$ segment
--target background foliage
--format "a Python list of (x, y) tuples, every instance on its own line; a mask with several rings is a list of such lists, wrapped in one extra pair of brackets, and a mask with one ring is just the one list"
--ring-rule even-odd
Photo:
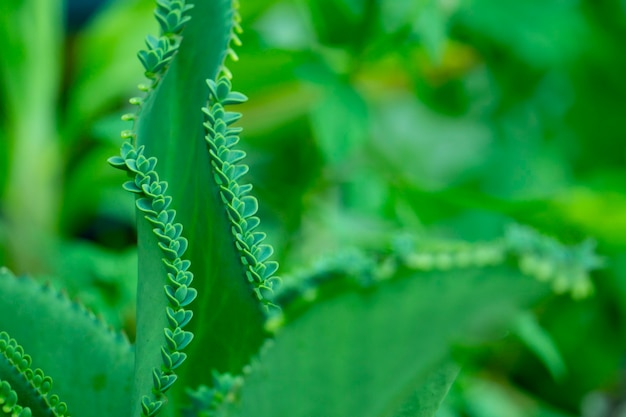
[[(537, 308), (537, 317), (523, 317), (512, 333), (469, 351), (466, 365), (438, 416), (606, 416), (623, 414), (626, 299), (626, 155), (622, 125), (626, 111), (626, 57), (622, 52), (626, 33), (626, 2), (617, 0), (290, 0), (272, 1), (242, 0), (243, 46), (237, 50), (241, 62), (230, 65), (236, 88), (251, 98), (242, 107), (243, 140), (265, 227), (284, 271), (291, 271), (338, 251), (345, 252), (354, 247), (383, 248), (405, 233), (449, 239), (482, 240), (497, 237), (511, 220), (527, 224), (571, 244), (591, 235), (606, 259), (606, 266), (595, 274), (596, 296), (582, 301), (554, 297)], [(65, 6), (43, 0), (31, 2), (21, 21), (6, 21), (8, 3), (0, 5), (0, 31), (7, 44), (0, 58), (0, 262), (17, 272), (62, 278), (59, 284), (132, 336), (135, 262), (133, 198), (121, 189), (119, 173), (109, 168), (105, 159), (119, 150), (120, 115), (129, 111), (126, 98), (133, 95), (143, 72), (134, 56), (146, 33), (154, 32), (153, 0), (113, 0), (100, 4), (76, 1)]]

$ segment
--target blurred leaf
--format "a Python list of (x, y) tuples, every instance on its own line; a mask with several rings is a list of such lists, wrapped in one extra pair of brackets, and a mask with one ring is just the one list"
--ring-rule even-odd
[(461, 376), (460, 382), (465, 400), (465, 406), (468, 417), (500, 417), (504, 416), (511, 417), (575, 417), (571, 414), (545, 405), (512, 386), (501, 381), (477, 377), (465, 377)]
[(582, 397), (590, 391), (598, 387), (611, 386), (619, 375), (624, 355), (621, 327), (615, 321), (615, 310), (607, 299), (601, 295), (603, 291), (599, 288), (595, 297), (586, 300), (575, 302), (565, 298), (556, 299), (542, 310), (542, 325), (551, 336), (558, 348), (567, 368), (567, 375), (558, 382), (550, 378), (538, 378), (537, 374), (543, 371), (543, 365), (529, 361), (517, 364), (516, 374), (519, 381), (528, 381), (534, 392), (540, 393), (543, 400), (574, 410), (578, 409)]
[(488, 36), (492, 43), (498, 45), (513, 53), (527, 64), (536, 68), (567, 65), (577, 59), (589, 46), (589, 42), (592, 38), (583, 11), (582, 3), (578, 1), (546, 0), (528, 0), (524, 1), (508, 0), (497, 1), (485, 0), (461, 0), (457, 18), (474, 33)]
[[(242, 389), (240, 405), (232, 415), (243, 416), (253, 414), (260, 417), (277, 415), (304, 416), (391, 416), (411, 393), (425, 381), (429, 372), (449, 355), (450, 342), (460, 342), (469, 338), (491, 338), (495, 332), (501, 331), (517, 313), (548, 293), (548, 288), (508, 268), (490, 268), (424, 273), (403, 273), (403, 278), (381, 283), (376, 290), (342, 293), (329, 287), (327, 296), (321, 295), (313, 308), (308, 309), (278, 332), (274, 341), (253, 365)], [(294, 315), (287, 308), (286, 317)]]
[(0, 7), (0, 33), (4, 39), (3, 52), (0, 56), (0, 80), (2, 81), (0, 91), (3, 96), (3, 106), (10, 126), (19, 125), (19, 120), (25, 118), (30, 113), (43, 118), (38, 122), (42, 123), (46, 120), (43, 116), (53, 108), (58, 92), (58, 82), (61, 75), (60, 66), (61, 48), (63, 32), (62, 3), (56, 0), (29, 0), (18, 2), (1, 2)]
[[(134, 58), (138, 50), (144, 47), (143, 41), (145, 34), (155, 32), (157, 25), (151, 14), (155, 6), (153, 0), (115, 0), (107, 3), (107, 7), (97, 14), (87, 27), (77, 35), (74, 57), (75, 73), (69, 90), (66, 141), (75, 140), (75, 135), (80, 134), (86, 121), (91, 121), (98, 115), (123, 102), (134, 90), (137, 84), (143, 81), (141, 64)], [(113, 137), (120, 137), (119, 133)]]
[(488, 193), (507, 199), (546, 199), (565, 188), (569, 184), (571, 176), (563, 153), (558, 143), (552, 144), (545, 143), (543, 139), (545, 132), (537, 110), (531, 102), (521, 102), (511, 109), (494, 122), (493, 131), (498, 140), (492, 148), (493, 156), (490, 162), (490, 166), (484, 172), (484, 187)]
[(602, 191), (580, 186), (566, 191), (556, 196), (553, 203), (560, 216), (566, 221), (582, 229), (586, 233), (596, 237), (609, 244), (622, 246), (626, 246), (626, 197), (623, 192), (611, 191)]
[(311, 117), (312, 128), (321, 150), (329, 165), (338, 166), (357, 153), (366, 141), (368, 136), (368, 110), (362, 97), (349, 86), (330, 79), (324, 89), (325, 93), (323, 97), (312, 110)]
[(368, 35), (369, 27), (364, 27), (367, 23), (368, 11), (374, 3), (370, 0), (307, 0), (315, 25), (319, 42), (328, 46), (339, 47), (354, 48), (357, 44), (361, 44), (367, 39)]
[(447, 22), (448, 14), (443, 11), (439, 1), (431, 1), (428, 4), (422, 11), (413, 25), (430, 57), (435, 63), (440, 63), (443, 56), (443, 50), (447, 36)]
[(541, 360), (555, 380), (559, 380), (563, 378), (566, 373), (566, 366), (554, 342), (550, 336), (539, 324), (534, 316), (530, 313), (522, 313), (516, 320), (512, 332)]
[(428, 376), (424, 385), (414, 392), (402, 406), (399, 411), (394, 414), (394, 417), (431, 417), (436, 415), (441, 404), (459, 372), (459, 367), (451, 363), (446, 363)]
[[(44, 286), (27, 277), (17, 278), (0, 267), (0, 292), (3, 296), (0, 306), (0, 329), (6, 331), (22, 345), (25, 350), (33, 354), (33, 368), (43, 368), (54, 381), (55, 392), (69, 404), (73, 414), (91, 417), (107, 415), (124, 415), (128, 409), (127, 401), (131, 390), (134, 352), (128, 340), (119, 333), (112, 331), (100, 320), (81, 306), (49, 286)], [(105, 366), (93, 366), (100, 363)]]
[(4, 41), (0, 59), (1, 129), (6, 130), (3, 138), (7, 143), (8, 156), (6, 168), (8, 179), (2, 195), (2, 210), (7, 226), (7, 241), (3, 242), (9, 257), (9, 265), (17, 272), (50, 272), (49, 258), (54, 242), (56, 230), (56, 219), (59, 209), (59, 180), (62, 170), (57, 128), (57, 103), (60, 85), (63, 29), (62, 2), (51, 0), (28, 0), (24, 1), (0, 3), (0, 37)]
[(263, 136), (265, 144), (272, 142), (281, 127), (307, 114), (318, 100), (319, 90), (308, 85), (298, 82), (288, 82), (283, 80), (281, 84), (274, 86), (267, 91), (257, 91), (250, 97), (250, 101), (241, 105), (240, 110), (247, 115), (240, 123), (247, 129), (243, 134), (250, 138), (258, 135)]
[(393, 224), (386, 219), (356, 210), (348, 210), (342, 209), (341, 202), (336, 200), (331, 193), (309, 202), (302, 214), (302, 224), (298, 236), (298, 242), (290, 254), (289, 259), (295, 266), (306, 264), (318, 258), (320, 254), (329, 253), (355, 247), (374, 249), (379, 249), (389, 240)]
[(440, 63), (443, 55), (443, 51), (447, 37), (449, 16), (457, 9), (457, 3), (438, 0), (397, 0), (393, 1), (384, 1), (380, 3), (381, 10), (380, 15), (381, 25), (386, 34), (391, 34), (407, 28), (413, 36), (417, 36), (422, 45), (426, 50), (431, 60), (436, 63)]
[(481, 121), (470, 116), (453, 118), (437, 114), (407, 94), (391, 94), (375, 106), (372, 134), (378, 157), (386, 158), (389, 164), (408, 181), (431, 190), (446, 188), (472, 178), (489, 158), (489, 146), (492, 141), (492, 136), (487, 126)]
[[(84, 152), (81, 159), (74, 164), (66, 180), (63, 209), (59, 220), (63, 229), (69, 233), (74, 234), (86, 227), (99, 216), (107, 217), (129, 225), (135, 225), (135, 216), (133, 208), (133, 196), (125, 192), (120, 186), (119, 174), (113, 170), (106, 162), (107, 158), (118, 152), (117, 147), (109, 146), (99, 146)], [(104, 244), (107, 242), (98, 242)]]
[(134, 305), (136, 297), (136, 274), (137, 254), (135, 249), (118, 252), (107, 250), (98, 245), (88, 242), (74, 241), (66, 243), (61, 246), (62, 255), (57, 259), (56, 276), (50, 278), (51, 282), (63, 287), (68, 293), (71, 298), (79, 299), (88, 308), (104, 318), (106, 323), (119, 330), (125, 329), (131, 337), (134, 332)]
[(286, 50), (298, 50), (311, 49), (315, 41), (315, 34), (308, 9), (305, 8), (291, 2), (281, 2), (271, 6), (254, 24), (253, 28), (258, 32), (264, 42), (271, 47)]

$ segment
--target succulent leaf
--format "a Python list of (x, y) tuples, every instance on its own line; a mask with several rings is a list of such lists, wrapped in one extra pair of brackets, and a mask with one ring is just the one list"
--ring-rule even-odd
[[(211, 94), (206, 83), (206, 78), (220, 80), (214, 90), (229, 102), (241, 102), (245, 96), (230, 92), (230, 82), (217, 76), (226, 71), (224, 61), (239, 19), (230, 0), (198, 1), (192, 10), (183, 2), (159, 0), (155, 15), (161, 27), (161, 34), (147, 40), (145, 53), (152, 51), (164, 59), (170, 52), (163, 45), (161, 38), (168, 39), (176, 54), (153, 76), (146, 97), (133, 101), (139, 105), (133, 128), (127, 136), (132, 141), (122, 149), (121, 158), (128, 152), (127, 170), (136, 173), (144, 162), (139, 156), (157, 158), (159, 162), (154, 170), (168, 187), (169, 203), (161, 207), (154, 174), (135, 175), (134, 184), (128, 182), (124, 187), (142, 197), (153, 198), (150, 208), (147, 201), (138, 202), (138, 210), (147, 209), (138, 222), (139, 258), (139, 279), (138, 326), (144, 336), (138, 334), (137, 347), (139, 361), (136, 371), (142, 380), (134, 396), (140, 399), (153, 384), (151, 373), (157, 363), (179, 364), (175, 352), (168, 352), (163, 358), (158, 343), (166, 344), (162, 331), (172, 320), (164, 311), (168, 304), (175, 310), (195, 297), (195, 302), (190, 305), (194, 319), (186, 324), (186, 329), (194, 334), (194, 343), (189, 345), (189, 357), (193, 364), (176, 369), (178, 374), (192, 385), (199, 385), (212, 370), (237, 373), (265, 339), (262, 295), (259, 288), (269, 288), (269, 283), (250, 288), (247, 281), (251, 272), (245, 270), (233, 231), (233, 222), (225, 213), (232, 208), (240, 235), (253, 230), (260, 223), (256, 217), (243, 218), (256, 212), (256, 199), (240, 204), (239, 211), (224, 203), (219, 186), (240, 190), (233, 196), (241, 201), (252, 186), (239, 186), (238, 181), (249, 169), (241, 163), (244, 152), (230, 149), (236, 144), (239, 128), (230, 127), (241, 115), (222, 110), (217, 118), (207, 121), (219, 145), (208, 150), (203, 123), (202, 108)], [(178, 289), (167, 280), (179, 257), (187, 242), (172, 236), (166, 226), (174, 220), (169, 213), (175, 211), (177, 222), (185, 226), (185, 236), (189, 241), (186, 256), (191, 260), (197, 293)], [(186, 396), (175, 383), (168, 393), (168, 400), (176, 404)], [(215, 171), (210, 151), (227, 159), (223, 164), (224, 172)], [(159, 310), (159, 305), (164, 317), (156, 318), (153, 312)], [(197, 53), (198, 44), (206, 48), (201, 55)], [(119, 165), (120, 160), (114, 159), (112, 165)], [(145, 406), (155, 400), (151, 396)]]
[(31, 368), (32, 358), (24, 352), (24, 348), (18, 344), (16, 340), (10, 337), (7, 332), (3, 331), (0, 334), (0, 405), (5, 414), (13, 413), (18, 415), (31, 412), (38, 416), (63, 417), (67, 416), (67, 405), (59, 400), (58, 396), (51, 393), (52, 385), (52, 379), (44, 374), (40, 368)]
[[(42, 369), (54, 380), (54, 390), (71, 408), (73, 414), (89, 417), (108, 415), (125, 415), (129, 414), (128, 401), (131, 391), (134, 353), (130, 344), (125, 336), (113, 331), (84, 307), (48, 286), (42, 285), (29, 278), (16, 278), (7, 269), (0, 269), (0, 292), (3, 296), (3, 301), (0, 305), (0, 329), (18, 340), (23, 349), (33, 355), (33, 364)], [(44, 388), (48, 386), (50, 379), (32, 370), (32, 376)], [(5, 375), (0, 371), (0, 379), (6, 379)]]
[[(197, 291), (189, 286), (192, 280), (192, 274), (187, 271), (191, 262), (182, 259), (188, 246), (188, 240), (181, 236), (184, 227), (179, 223), (174, 223), (176, 211), (168, 208), (172, 202), (172, 197), (164, 194), (167, 189), (167, 183), (160, 180), (156, 171), (157, 161), (155, 157), (146, 158), (144, 154), (145, 147), (134, 149), (132, 143), (128, 142), (122, 145), (121, 158), (125, 158), (125, 164), (135, 175), (135, 185), (138, 181), (142, 186), (135, 204), (144, 217), (144, 221), (140, 221), (140, 225), (149, 224), (152, 234), (149, 239), (155, 247), (160, 249), (165, 259), (160, 256), (152, 259), (160, 259), (163, 280), (161, 294), (162, 300), (168, 300), (165, 304), (158, 297), (158, 285), (154, 286), (148, 291), (141, 291), (141, 286), (147, 288), (145, 282), (140, 281), (139, 306), (147, 311), (159, 311), (159, 306), (163, 306), (161, 318), (150, 316), (148, 327), (145, 320), (138, 321), (138, 338), (144, 338), (144, 332), (149, 329), (162, 329), (163, 337), (162, 342), (158, 344), (152, 343), (142, 344), (138, 354), (151, 347), (159, 360), (153, 362), (151, 384), (143, 373), (150, 363), (144, 360), (136, 369), (140, 376), (135, 386), (136, 410), (141, 410), (142, 415), (147, 417), (156, 415), (162, 408), (165, 402), (165, 393), (173, 384), (177, 377), (173, 370), (180, 365), (186, 356), (177, 355), (193, 340), (193, 333), (182, 330), (182, 326), (187, 325), (192, 317), (192, 311), (183, 310), (197, 297)], [(168, 268), (172, 272), (165, 272)]]
[[(285, 317), (291, 318), (251, 365), (251, 372), (245, 375), (239, 398), (221, 407), (218, 416), (229, 417), (288, 415), (292, 417), (319, 415), (334, 417), (351, 415), (367, 417), (418, 415), (432, 416), (456, 374), (455, 367), (443, 366), (450, 352), (441, 347), (464, 339), (488, 338), (502, 331), (519, 313), (550, 293), (550, 288), (525, 276), (512, 267), (493, 267), (460, 269), (447, 271), (415, 272), (399, 266), (394, 278), (377, 282), (375, 291), (352, 284), (340, 285), (336, 282), (320, 287), (314, 308), (303, 309), (296, 303), (285, 307)], [(424, 391), (438, 395), (434, 403), (425, 403)], [(417, 404), (425, 407), (422, 414), (405, 414)], [(359, 381), (359, 389), (354, 389), (354, 381)]]

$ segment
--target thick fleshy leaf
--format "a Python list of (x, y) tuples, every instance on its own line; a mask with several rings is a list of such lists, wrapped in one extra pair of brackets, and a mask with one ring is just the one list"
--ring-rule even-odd
[[(176, 210), (176, 221), (183, 225), (182, 235), (190, 242), (185, 258), (190, 260), (198, 298), (189, 305), (194, 317), (184, 329), (194, 333), (194, 339), (187, 349), (188, 362), (176, 370), (180, 379), (192, 387), (203, 383), (214, 368), (222, 372), (238, 373), (264, 340), (262, 308), (247, 281), (226, 211), (212, 169), (205, 134), (203, 108), (209, 96), (206, 79), (215, 79), (221, 68), (231, 36), (234, 11), (230, 0), (195, 0), (190, 19), (185, 25), (180, 46), (165, 73), (142, 104), (136, 128), (138, 146), (145, 146), (146, 157), (157, 157), (159, 178), (168, 183), (168, 193), (172, 198), (171, 209)], [(163, 329), (169, 325), (165, 311), (168, 300), (164, 291), (167, 276), (152, 225), (140, 218), (138, 223), (139, 263), (137, 358), (137, 384), (135, 398), (151, 391), (152, 369), (162, 364), (160, 347), (165, 343)], [(168, 395), (173, 402), (185, 391), (182, 384), (174, 384)], [(248, 169), (236, 167), (244, 172)]]
[[(522, 310), (550, 292), (548, 287), (508, 267), (487, 268), (422, 273), (404, 272), (404, 278), (391, 280), (358, 292), (344, 292), (331, 283), (325, 289), (314, 307), (307, 309), (281, 329), (273, 342), (253, 365), (242, 389), (240, 403), (221, 415), (230, 417), (287, 415), (291, 417), (310, 416), (343, 417), (433, 416), (455, 374), (452, 370), (438, 367), (448, 358), (451, 343), (481, 340), (499, 335)], [(286, 316), (293, 314), (288, 308)]]
[(0, 331), (7, 331), (33, 358), (32, 368), (41, 368), (54, 380), (54, 390), (71, 408), (71, 414), (89, 417), (129, 415), (129, 401), (132, 383), (133, 350), (125, 337), (112, 331), (91, 313), (51, 288), (41, 285), (29, 278), (15, 278), (7, 270), (0, 270), (0, 293), (3, 301), (0, 305)]

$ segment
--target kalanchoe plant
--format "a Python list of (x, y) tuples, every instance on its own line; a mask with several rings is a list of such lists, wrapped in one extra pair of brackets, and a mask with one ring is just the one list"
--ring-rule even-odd
[(134, 345), (63, 293), (24, 277), (15, 277), (5, 268), (0, 273), (0, 415), (15, 416), (227, 416), (433, 416), (459, 371), (451, 356), (451, 343), (466, 336), (484, 338), (510, 323), (516, 315), (553, 290), (581, 297), (592, 291), (588, 273), (600, 264), (590, 245), (569, 249), (524, 227), (513, 227), (498, 241), (479, 243), (418, 241), (407, 237), (377, 252), (347, 251), (279, 280), (275, 275), (278, 267), (257, 216), (258, 204), (246, 179), (245, 151), (238, 149), (240, 128), (233, 126), (242, 115), (230, 109), (247, 98), (234, 90), (224, 60), (235, 55), (240, 28), (236, 5), (230, 0), (197, 0), (193, 6), (182, 0), (158, 0), (155, 15), (161, 33), (146, 38), (146, 48), (137, 53), (150, 83), (140, 87), (144, 95), (131, 99), (138, 111), (123, 117), (134, 124), (124, 132), (120, 154), (109, 159), (110, 164), (128, 173), (123, 188), (135, 195), (138, 233), (137, 333)]

